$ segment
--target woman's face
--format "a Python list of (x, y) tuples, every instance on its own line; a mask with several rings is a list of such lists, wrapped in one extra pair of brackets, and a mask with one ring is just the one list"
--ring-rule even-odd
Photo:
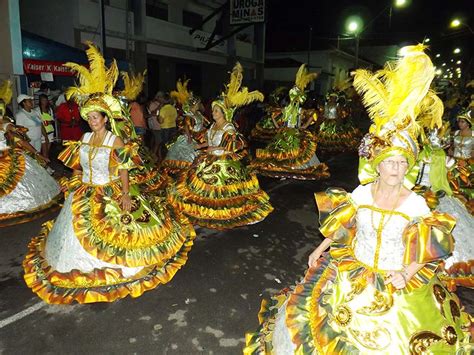
[(469, 128), (469, 124), (466, 120), (461, 118), (462, 119), (458, 119), (458, 125), (461, 130), (463, 130)]
[(380, 162), (377, 168), (381, 180), (388, 185), (393, 186), (399, 185), (403, 183), (404, 178), (408, 168), (408, 161), (404, 156), (400, 155), (389, 157), (384, 160)]
[(222, 110), (219, 106), (215, 105), (213, 108), (212, 113), (213, 118), (216, 122), (224, 119), (224, 114)]
[(49, 102), (48, 98), (44, 97), (40, 97), (39, 103), (40, 105), (40, 107), (47, 107), (49, 103)]
[(95, 132), (102, 130), (104, 128), (107, 121), (107, 117), (105, 115), (100, 112), (94, 111), (88, 113), (87, 118), (88, 116), (88, 123), (92, 131)]

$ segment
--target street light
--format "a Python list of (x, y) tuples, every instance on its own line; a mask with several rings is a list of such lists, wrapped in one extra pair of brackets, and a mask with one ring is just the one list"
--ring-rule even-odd
[(359, 36), (363, 29), (363, 22), (361, 18), (357, 16), (350, 16), (346, 21), (346, 30), (349, 34), (353, 35), (356, 41), (355, 46), (355, 65), (356, 69), (358, 67), (359, 47), (359, 41), (360, 37)]
[(404, 7), (406, 4), (407, 6), (407, 0), (395, 0), (395, 7), (399, 7), (397, 8)]
[(460, 26), (461, 24), (461, 23), (460, 19), (456, 18), (452, 20), (450, 24), (451, 29), (452, 28), (456, 28)]
[(428, 37), (424, 39), (423, 42), (424, 43), (429, 43), (430, 41), (430, 37), (429, 39)]
[(441, 56), (438, 52), (438, 54), (436, 54), (436, 58), (439, 58)]
[(462, 63), (461, 60), (459, 60), (455, 63), (459, 65)]
[(461, 49), (459, 48), (455, 48), (453, 51), (454, 54), (459, 54), (461, 51)]

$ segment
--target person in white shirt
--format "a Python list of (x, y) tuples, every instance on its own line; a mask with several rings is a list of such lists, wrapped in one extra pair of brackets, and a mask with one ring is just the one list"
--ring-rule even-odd
[(15, 120), (17, 125), (22, 126), (28, 129), (27, 135), (30, 139), (30, 143), (39, 153), (41, 150), (41, 146), (42, 142), (49, 143), (49, 139), (42, 123), (41, 117), (38, 115), (37, 111), (33, 110), (34, 106), (34, 98), (27, 95), (22, 94), (17, 97), (17, 101), (20, 107), (19, 113), (18, 111), (15, 116)]

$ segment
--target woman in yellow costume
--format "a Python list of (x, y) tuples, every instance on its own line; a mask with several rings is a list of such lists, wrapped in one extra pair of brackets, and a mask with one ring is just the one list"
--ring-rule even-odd
[(277, 134), (278, 130), (274, 122), (277, 122), (279, 126), (283, 123), (283, 107), (280, 106), (280, 102), (282, 101), (284, 96), (288, 93), (288, 89), (284, 87), (277, 87), (269, 96), (269, 102), (266, 106), (266, 114), (256, 125), (251, 132), (251, 139), (259, 141), (264, 141), (268, 142)]
[(452, 145), (450, 151), (450, 155), (455, 159), (455, 163), (449, 174), (450, 184), (454, 193), (466, 206), (470, 213), (474, 215), (474, 134), (472, 130), (473, 116), (472, 110), (468, 110), (457, 116), (458, 122), (459, 130), (455, 131), (452, 140)]
[[(443, 268), (444, 272), (441, 277), (451, 290), (455, 290), (457, 286), (474, 287), (474, 240), (471, 235), (474, 230), (474, 218), (469, 212), (461, 200), (456, 197), (448, 182), (448, 167), (453, 159), (447, 159), (444, 149), (444, 142), (449, 140), (449, 123), (445, 122), (440, 130), (431, 125), (428, 135), (422, 141), (424, 146), (418, 158), (420, 170), (414, 190), (423, 195), (431, 209), (451, 215), (456, 219), (456, 225), (452, 232), (454, 238), (456, 242), (451, 256), (444, 261)], [(438, 117), (442, 117), (443, 105), (439, 100), (438, 107)], [(438, 125), (442, 124), (440, 119)]]
[(111, 302), (128, 296), (137, 297), (146, 291), (168, 282), (185, 263), (195, 235), (192, 226), (182, 214), (174, 212), (164, 200), (150, 194), (142, 194), (136, 185), (130, 184), (128, 172), (141, 164), (136, 143), (124, 144), (122, 139), (106, 129), (106, 125), (121, 109), (120, 103), (111, 95), (118, 73), (115, 60), (108, 69), (101, 55), (95, 47), (89, 47), (90, 69), (78, 68), (80, 86), (68, 89), (67, 96), (72, 96), (79, 101), (81, 117), (88, 121), (93, 133), (86, 133), (80, 141), (70, 145), (59, 155), (59, 159), (74, 171), (71, 179), (63, 184), (68, 196), (57, 219), (44, 224), (39, 236), (32, 239), (23, 264), (26, 284), (46, 302), (59, 304), (103, 302)]
[(359, 176), (362, 185), (349, 194), (340, 189), (330, 189), (315, 195), (320, 215), (320, 230), (325, 238), (309, 257), (309, 268), (303, 281), (286, 295), (282, 294), (263, 306), (260, 315), (262, 323), (259, 333), (247, 335), (246, 354), (274, 353), (279, 354), (299, 353), (340, 354), (442, 354), (453, 354), (464, 347), (465, 353), (470, 353), (470, 317), (462, 311), (458, 298), (447, 290), (439, 280), (436, 271), (439, 262), (451, 253), (454, 241), (450, 233), (455, 223), (454, 219), (448, 215), (430, 212), (423, 198), (409, 189), (416, 175), (418, 116), (433, 109), (433, 93), (428, 90), (434, 75), (434, 68), (429, 58), (423, 51), (423, 45), (403, 47), (399, 61), (394, 65), (389, 62), (384, 69), (373, 74), (365, 70), (356, 70), (354, 85), (374, 121), (370, 134), (366, 136), (359, 150), (360, 157)]
[(238, 62), (231, 73), (230, 83), (226, 87), (226, 91), (222, 93), (222, 99), (215, 100), (212, 105), (214, 123), (207, 132), (207, 140), (199, 148), (206, 148), (206, 152), (197, 157), (190, 169), (179, 177), (175, 189), (168, 194), (170, 202), (178, 209), (184, 212), (192, 222), (201, 226), (216, 229), (228, 229), (258, 222), (264, 219), (273, 209), (269, 202), (269, 196), (260, 189), (257, 177), (246, 169), (241, 160), (246, 156), (246, 142), (233, 125), (232, 120), (236, 107), (245, 105), (257, 100), (262, 101), (264, 95), (257, 91), (248, 92), (246, 87), (241, 88), (243, 68)]
[(26, 135), (6, 117), (6, 106), (11, 101), (12, 93), (10, 81), (6, 80), (0, 83), (0, 226), (4, 226), (28, 221), (40, 217), (54, 208), (62, 197), (59, 185), (38, 162), (46, 163), (45, 159), (28, 143)]
[(142, 91), (146, 73), (146, 69), (143, 73), (133, 74), (134, 73), (121, 72), (124, 85), (124, 89), (117, 93), (121, 106), (121, 112), (115, 116), (111, 127), (111, 131), (125, 142), (136, 142), (139, 147), (138, 153), (142, 161), (141, 169), (132, 169), (130, 172), (130, 183), (139, 185), (141, 192), (165, 194), (165, 189), (169, 181), (168, 175), (159, 171), (156, 160), (148, 148), (136, 133), (135, 128), (131, 119), (129, 102), (134, 101)]
[(256, 157), (251, 164), (251, 168), (256, 170), (260, 174), (273, 177), (289, 177), (297, 179), (308, 179), (315, 180), (329, 177), (328, 167), (317, 158), (316, 153), (317, 144), (314, 135), (307, 129), (315, 120), (315, 116), (306, 117), (306, 121), (304, 123), (301, 106), (306, 99), (304, 89), (310, 82), (316, 78), (317, 73), (308, 74), (304, 64), (299, 69), (296, 75), (296, 82), (294, 87), (289, 91), (290, 103), (284, 108), (282, 125), (274, 121), (275, 126), (279, 128), (279, 131), (265, 149), (257, 149), (256, 153)]
[(342, 83), (334, 86), (334, 91), (327, 95), (327, 100), (322, 110), (323, 121), (319, 129), (317, 137), (318, 146), (319, 150), (325, 153), (337, 153), (351, 151), (355, 151), (360, 142), (362, 135), (359, 129), (354, 126), (351, 117), (351, 107), (345, 92), (351, 83), (347, 80)]
[(171, 173), (178, 173), (190, 167), (192, 163), (198, 154), (198, 146), (205, 142), (206, 129), (204, 125), (206, 120), (199, 110), (201, 101), (196, 97), (187, 88), (190, 79), (183, 82), (180, 79), (177, 83), (177, 90), (169, 94), (181, 105), (183, 113), (183, 119), (180, 131), (181, 133), (168, 147), (168, 152), (162, 164), (162, 168)]

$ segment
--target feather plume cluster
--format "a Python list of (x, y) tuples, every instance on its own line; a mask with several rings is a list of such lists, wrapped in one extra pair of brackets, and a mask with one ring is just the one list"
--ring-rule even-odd
[(175, 100), (182, 105), (184, 105), (192, 95), (188, 90), (188, 84), (190, 80), (191, 79), (183, 80), (179, 79), (176, 84), (176, 90), (170, 92), (170, 96)]
[(136, 75), (132, 72), (129, 76), (129, 72), (121, 72), (121, 75), (124, 82), (124, 90), (120, 91), (120, 96), (124, 97), (131, 101), (135, 100), (142, 91), (144, 83), (147, 70), (143, 70), (145, 71)]
[(9, 80), (3, 80), (0, 84), (0, 100), (2, 100), (6, 103), (4, 104), (7, 105), (11, 102), (12, 94), (11, 81)]
[(230, 81), (226, 86), (226, 91), (221, 95), (224, 97), (224, 101), (225, 105), (229, 108), (242, 106), (250, 103), (254, 101), (264, 101), (264, 95), (257, 90), (249, 92), (247, 87), (241, 87), (242, 83), (243, 75), (243, 69), (240, 63), (238, 61), (231, 72)]
[(70, 62), (64, 64), (77, 74), (79, 82), (76, 86), (68, 88), (65, 93), (67, 98), (74, 97), (78, 102), (82, 102), (87, 99), (90, 95), (97, 93), (102, 93), (111, 95), (116, 82), (118, 78), (119, 71), (115, 59), (107, 69), (104, 58), (97, 47), (91, 42), (90, 41), (86, 42), (87, 47), (86, 54), (89, 61), (89, 69), (79, 64)]
[(383, 69), (373, 73), (367, 70), (361, 69), (355, 71), (354, 82), (354, 88), (362, 96), (362, 100), (375, 126), (375, 135), (382, 135), (388, 131), (406, 129), (416, 133), (424, 126), (433, 128), (441, 126), (441, 119), (443, 112), (443, 103), (430, 88), (435, 72), (434, 67), (429, 57), (424, 52), (425, 46), (421, 45), (407, 46), (400, 50), (400, 59), (393, 63), (387, 63)]
[(318, 74), (316, 73), (308, 73), (308, 71), (305, 64), (302, 64), (298, 70), (296, 76), (295, 85), (302, 91), (304, 91), (306, 87), (309, 83), (317, 78)]

